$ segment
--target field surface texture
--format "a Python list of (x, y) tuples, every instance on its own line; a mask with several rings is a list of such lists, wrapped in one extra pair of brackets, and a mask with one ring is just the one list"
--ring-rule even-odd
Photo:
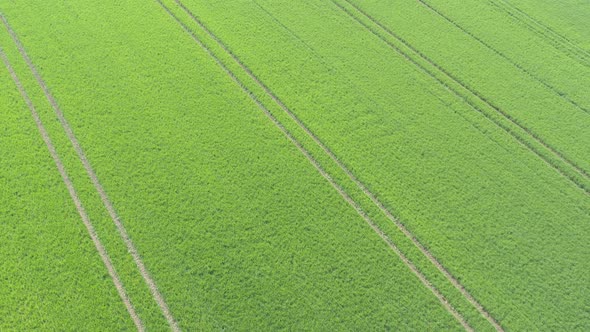
[(227, 0), (24, 1), (0, 0), (0, 309), (0, 330), (132, 331), (278, 331), (590, 331), (590, 1), (511, 0)]

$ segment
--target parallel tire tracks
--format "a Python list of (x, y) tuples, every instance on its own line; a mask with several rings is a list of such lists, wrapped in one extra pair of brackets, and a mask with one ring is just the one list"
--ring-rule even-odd
[(77, 154), (100, 197), (103, 204), (107, 210), (119, 233), (134, 261), (142, 277), (146, 283), (153, 297), (157, 303), (166, 319), (170, 327), (174, 331), (180, 331), (179, 327), (155, 282), (148, 271), (135, 246), (128, 234), (112, 203), (108, 197), (95, 172), (85, 154), (71, 127), (67, 121), (61, 109), (34, 65), (25, 50), (17, 35), (4, 17), (0, 15), (0, 19), (3, 23), (17, 46), (18, 50), (36, 79), (38, 84), (41, 88), (56, 114), (60, 123)]
[(253, 72), (215, 35), (183, 4), (178, 0), (174, 0), (189, 16), (192, 20), (208, 34), (225, 52), (229, 54), (232, 58), (255, 83), (264, 90), (267, 95), (307, 134), (330, 158), (357, 186), (379, 209), (387, 218), (393, 222), (396, 226), (413, 244), (447, 279), (478, 311), (484, 317), (498, 330), (503, 330), (497, 322), (491, 315), (466, 289), (438, 260), (407, 228), (402, 222), (391, 213), (380, 200), (378, 200), (375, 194), (370, 191), (364, 183), (360, 181), (328, 147), (320, 140), (318, 136), (309, 129)]
[(45, 144), (60, 174), (63, 181), (90, 236), (116, 288), (118, 293), (135, 325), (138, 331), (145, 331), (145, 326), (137, 314), (114, 266), (91, 221), (86, 212), (84, 207), (50, 138), (48, 133), (43, 124), (38, 113), (2, 49), (0, 47), (0, 55), (14, 82), (28, 107)]
[(542, 160), (577, 187), (583, 191), (586, 195), (590, 195), (590, 188), (576, 179), (576, 176), (582, 177), (586, 181), (590, 181), (590, 175), (575, 163), (544, 141), (536, 134), (518, 122), (509, 114), (494, 104), (489, 100), (478, 92), (465, 84), (439, 65), (434, 62), (429, 58), (406, 41), (349, 0), (343, 0), (359, 14), (377, 26), (388, 35), (401, 43), (418, 57), (427, 63), (452, 82), (483, 103), (511, 125), (518, 129), (548, 152), (552, 154), (554, 158), (566, 164), (577, 175), (573, 176), (559, 167), (548, 157), (542, 152), (508, 126), (499, 121), (473, 102), (469, 100), (467, 96), (448, 84), (436, 75), (432, 69), (428, 69), (425, 65), (421, 64), (410, 55), (401, 49), (364, 22), (348, 9), (335, 0), (330, 1), (352, 19), (361, 25), (371, 33), (381, 40), (397, 53), (414, 65), (421, 71), (429, 76), (457, 97), (515, 139), (518, 142)]
[(569, 39), (563, 36), (541, 22), (507, 1), (503, 0), (489, 0), (489, 3), (503, 11), (530, 30), (546, 40), (556, 48), (584, 66), (590, 67), (590, 52), (580, 47)]
[(394, 216), (376, 196), (375, 194), (370, 191), (364, 183), (360, 181), (336, 155), (320, 140), (318, 136), (309, 129), (263, 82), (213, 33), (185, 6), (178, 0), (174, 0), (192, 19), (199, 26), (213, 39), (217, 42), (220, 47), (229, 54), (232, 58), (265, 93), (284, 111), (324, 152), (357, 186), (379, 209), (387, 218), (393, 222), (396, 226), (414, 245), (447, 279), (497, 330), (502, 330), (501, 326), (491, 315), (466, 289), (438, 260), (407, 228), (399, 219)]
[(566, 94), (525, 68), (513, 60), (503, 53), (499, 51), (483, 40), (468, 30), (457, 23), (452, 19), (433, 6), (433, 5), (423, 0), (417, 0), (418, 2), (441, 18), (445, 20), (470, 37), (494, 53), (510, 63), (519, 70), (533, 79), (578, 109), (590, 115), (590, 110), (582, 106), (567, 96)]
[[(286, 137), (305, 157), (312, 165), (330, 184), (346, 202), (354, 208), (354, 209), (388, 246), (416, 276), (424, 286), (432, 292), (445, 308), (467, 331), (474, 331), (464, 318), (448, 301), (444, 296), (408, 258), (403, 253), (393, 242), (346, 192), (328, 173), (311, 154), (284, 126), (241, 81), (191, 30), (188, 26), (183, 23), (170, 9), (159, 0), (155, 0), (164, 10), (167, 14), (173, 18), (179, 25), (223, 70), (242, 90), (245, 94), (249, 96), (252, 100), (265, 115)], [(174, 1), (185, 10), (189, 10), (178, 1)], [(200, 21), (195, 22), (201, 26), (204, 27)], [(216, 37), (214, 37), (216, 41), (221, 41)], [(190, 15), (196, 19), (192, 13)]]

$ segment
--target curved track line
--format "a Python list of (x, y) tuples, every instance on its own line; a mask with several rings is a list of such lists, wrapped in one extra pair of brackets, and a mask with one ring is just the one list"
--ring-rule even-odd
[(143, 323), (137, 314), (107, 252), (99, 238), (72, 183), (58, 154), (33, 104), (9, 62), (1, 47), (0, 50), (0, 55), (21, 95), (28, 107), (45, 144), (48, 149), (53, 160), (57, 167), (63, 181), (89, 234), (116, 288), (118, 293), (134, 323), (138, 331), (146, 331)]
[(416, 276), (422, 283), (426, 287), (434, 294), (441, 303), (467, 331), (474, 331), (462, 316), (446, 299), (443, 294), (438, 291), (419, 270), (400, 250), (366, 213), (362, 209), (344, 190), (323, 168), (319, 163), (311, 154), (272, 114), (244, 84), (227, 67), (186, 25), (159, 0), (155, 0), (191, 37), (223, 70), (255, 103), (258, 107), (265, 115), (305, 157), (314, 167), (332, 186), (348, 204), (352, 206), (354, 209), (388, 246)]
[(565, 100), (578, 109), (590, 115), (590, 111), (570, 98), (563, 92), (559, 90), (522, 66), (511, 59), (503, 53), (497, 50), (480, 38), (476, 36), (471, 32), (457, 23), (430, 4), (423, 0), (416, 0), (425, 7), (451, 24), (476, 41), (496, 54), (512, 64), (512, 65), (538, 82)]
[(143, 278), (173, 331), (180, 331), (179, 328), (155, 282), (145, 266), (137, 250), (115, 210), (113, 205), (107, 195), (96, 174), (86, 156), (79, 142), (73, 132), (63, 113), (31, 60), (28, 56), (16, 34), (2, 15), (0, 18), (9, 32), (23, 58), (34, 75), (38, 83), (55, 112), (60, 122), (92, 182), (109, 214)]
[[(435, 68), (456, 84), (468, 91), (478, 99), (484, 103), (507, 121), (521, 130), (532, 138), (533, 140), (553, 154), (553, 156), (569, 166), (575, 172), (586, 180), (590, 180), (590, 175), (583, 169), (578, 166), (567, 158), (561, 153), (546, 143), (537, 135), (519, 123), (507, 113), (494, 105), (487, 99), (476, 91), (465, 85), (442, 67), (432, 61), (422, 53), (416, 49), (403, 39), (395, 34), (390, 30), (367, 13), (354, 4), (347, 0), (343, 0), (363, 16), (398, 41), (402, 43), (426, 62)], [(330, 1), (352, 19), (357, 22), (407, 60), (416, 66), (471, 107), (515, 139), (521, 144), (536, 155), (565, 178), (572, 182), (577, 187), (583, 191), (586, 195), (590, 195), (590, 189), (581, 184), (573, 177), (565, 172), (559, 167), (553, 164), (551, 161), (524, 139), (520, 137), (512, 130), (505, 125), (497, 121), (455, 89), (451, 87), (418, 62), (395, 45), (359, 19), (347, 9), (333, 0)]]

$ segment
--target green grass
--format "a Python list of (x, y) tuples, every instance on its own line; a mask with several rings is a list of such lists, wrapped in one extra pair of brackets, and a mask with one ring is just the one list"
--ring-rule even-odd
[[(537, 80), (525, 74), (509, 62), (488, 49), (466, 34), (443, 21), (440, 17), (425, 9), (415, 1), (383, 2), (367, 0), (352, 1), (358, 4), (386, 26), (422, 52), (435, 63), (443, 64), (444, 68), (461, 82), (477, 91), (484, 97), (547, 144), (587, 172), (590, 168), (586, 157), (589, 153), (588, 128), (590, 121), (590, 112), (588, 108), (590, 101), (587, 93), (578, 92), (579, 97), (573, 96), (586, 110), (580, 109), (544, 86)], [(579, 71), (580, 80), (575, 83), (578, 89), (588, 85), (588, 68), (575, 68)], [(559, 73), (561, 80), (571, 82), (572, 78), (565, 73)], [(571, 65), (567, 62), (560, 64), (557, 68), (567, 68)], [(384, 10), (395, 3), (396, 11)], [(544, 52), (535, 52), (525, 57), (534, 57)], [(481, 9), (476, 12), (492, 12), (491, 8)], [(426, 35), (420, 31), (437, 31)], [(570, 135), (576, 132), (580, 135)]]
[[(142, 256), (174, 313), (182, 328), (279, 329), (386, 328), (457, 329), (457, 324), (432, 295), (314, 169), (207, 55), (190, 41), (187, 35), (177, 38), (178, 28), (155, 3), (146, 7), (137, 2), (129, 4), (105, 21), (93, 12), (116, 12), (109, 4), (79, 4), (79, 19), (95, 29), (95, 24), (104, 24), (95, 34), (86, 36), (84, 23), (60, 31), (55, 43), (62, 47), (51, 54), (43, 53), (44, 38), (56, 38), (54, 34), (36, 34), (36, 39), (22, 35), (22, 39), (60, 104), (128, 229)], [(4, 8), (15, 29), (25, 31), (29, 23), (48, 32), (52, 22), (69, 21), (68, 9), (53, 4), (54, 16), (50, 19), (36, 15), (37, 10), (17, 6), (19, 16)], [(120, 30), (136, 33), (135, 39), (127, 40)], [(103, 53), (111, 45), (117, 45), (117, 53)], [(115, 65), (118, 71), (104, 71)]]
[(123, 304), (83, 224), (27, 108), (3, 64), (0, 70), (0, 100), (2, 121), (0, 127), (0, 188), (0, 257), (0, 279), (2, 283), (0, 290), (0, 330), (115, 330), (132, 329), (133, 325)]
[(534, 21), (539, 24), (534, 24), (545, 30), (549, 30), (574, 44), (576, 48), (580, 48), (590, 53), (590, 40), (589, 36), (590, 26), (587, 19), (590, 12), (590, 4), (584, 1), (570, 0), (556, 2), (544, 0), (539, 1), (523, 0), (511, 0), (506, 1), (509, 5), (511, 12), (520, 12), (520, 15), (527, 16), (529, 21)]
[[(464, 6), (452, 1), (423, 0), (424, 4), (446, 17), (447, 25), (455, 25), (455, 30), (460, 29), (466, 34), (471, 34), (473, 40), (489, 52), (496, 53), (496, 57), (504, 58), (504, 66), (511, 65), (535, 81), (579, 105), (583, 110), (588, 110), (590, 98), (583, 87), (589, 84), (589, 68), (581, 64), (553, 45), (550, 40), (532, 31), (504, 11), (488, 2), (474, 1), (467, 1)], [(421, 8), (417, 5), (416, 10), (423, 11), (428, 7)], [(441, 25), (445, 18), (441, 18)], [(499, 3), (502, 1), (496, 1), (492, 3)], [(432, 20), (438, 20), (434, 16)], [(550, 7), (544, 6), (545, 10)]]
[[(181, 329), (191, 330), (456, 330), (461, 326), (243, 90), (250, 91), (392, 241), (478, 332), (494, 329), (358, 187), (341, 166), (353, 173), (507, 330), (587, 330), (590, 326), (588, 309), (590, 210), (588, 178), (541, 144), (547, 144), (582, 170), (590, 171), (589, 157), (588, 68), (487, 1), (460, 5), (445, 0), (424, 0), (448, 20), (416, 1), (355, 0), (351, 2), (372, 17), (373, 22), (346, 1), (182, 1), (228, 49), (222, 47), (172, 0), (162, 2), (212, 53), (206, 53), (156, 1), (131, 1), (123, 3), (93, 2), (60, 3), (7, 1), (0, 5), (60, 105)], [(9, 212), (0, 227), (17, 227), (19, 220), (62, 220), (50, 213), (68, 210), (67, 221), (79, 228), (29, 236), (0, 250), (25, 250), (38, 241), (47, 241), (57, 255), (72, 255), (60, 267), (74, 272), (58, 273), (49, 259), (23, 264), (13, 257), (4, 262), (14, 279), (26, 274), (38, 290), (11, 288), (10, 296), (2, 296), (0, 328), (38, 327), (76, 329), (85, 319), (35, 296), (59, 287), (66, 300), (60, 306), (80, 306), (99, 331), (134, 327), (96, 254), (24, 106), (6, 72), (2, 72), (1, 112), (8, 114), (19, 107), (21, 120), (1, 122), (8, 134), (0, 150), (11, 157), (0, 161), (0, 178), (11, 185), (39, 184), (27, 200), (16, 200), (9, 191), (2, 192), (1, 207)], [(167, 326), (47, 101), (4, 29), (0, 41), (38, 109), (139, 314), (148, 329), (161, 330)], [(532, 10), (528, 1), (510, 1), (584, 48), (584, 24), (564, 8), (544, 3), (554, 15)], [(231, 56), (237, 57), (342, 163), (339, 167)], [(34, 304), (30, 317), (19, 311), (19, 296)], [(64, 194), (39, 205), (40, 197), (54, 194), (45, 180)], [(91, 245), (82, 251), (66, 252), (73, 240)], [(494, 106), (523, 126), (524, 130), (498, 114)], [(243, 86), (232, 81), (215, 59), (222, 63)], [(37, 146), (18, 139), (16, 132), (38, 142)], [(44, 265), (52, 280), (39, 280)], [(74, 297), (76, 289), (84, 289), (85, 297)], [(1, 236), (13, 236), (9, 228)]]
[[(549, 285), (563, 277), (541, 271), (572, 259), (584, 265), (584, 248), (569, 250), (571, 237), (588, 232), (585, 221), (570, 225), (570, 220), (588, 220), (588, 204), (584, 195), (531, 153), (467, 107), (455, 100), (382, 43), (343, 15), (337, 16), (338, 9), (322, 3), (286, 7), (271, 2), (263, 7), (287, 27), (282, 27), (256, 5), (210, 4), (200, 6), (195, 2), (186, 2), (194, 11), (292, 109), (360, 178), (364, 180), (464, 283), (485, 306), (507, 326), (524, 327), (544, 321), (562, 322), (560, 315), (585, 316), (582, 306), (574, 302), (569, 308), (581, 310), (576, 313), (567, 309), (544, 318), (537, 313), (553, 311), (552, 296), (561, 297), (564, 287), (571, 287), (570, 294), (584, 284), (584, 268), (573, 270), (579, 273), (568, 282), (557, 287), (540, 289), (538, 284)], [(544, 265), (522, 266), (519, 262), (544, 261)], [(554, 237), (554, 230), (561, 227), (572, 230)], [(552, 244), (539, 241), (552, 233)], [(424, 86), (413, 82), (429, 82), (426, 92)], [(258, 44), (251, 42), (253, 38), (267, 42)], [(515, 251), (518, 246), (527, 250)]]

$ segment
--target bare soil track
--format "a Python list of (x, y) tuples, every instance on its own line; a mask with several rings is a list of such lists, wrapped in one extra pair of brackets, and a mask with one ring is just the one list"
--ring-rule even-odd
[(172, 315), (161, 293), (142, 260), (134, 244), (128, 234), (120, 218), (117, 214), (112, 203), (108, 197), (95, 172), (87, 158), (79, 142), (73, 132), (62, 111), (38, 71), (29, 57), (15, 32), (4, 17), (0, 15), (0, 18), (6, 27), (14, 41), (21, 55), (27, 64), (52, 107), (77, 154), (93, 184), (100, 196), (103, 204), (107, 210), (128, 250), (132, 257), (142, 277), (148, 286), (153, 297), (158, 304), (169, 325), (174, 332), (180, 330), (176, 321)]
[(49, 151), (51, 156), (55, 163), (63, 181), (90, 236), (116, 288), (118, 293), (122, 300), (138, 331), (145, 331), (143, 323), (137, 314), (133, 306), (110, 258), (104, 246), (100, 240), (71, 181), (59, 156), (33, 104), (9, 62), (4, 52), (0, 48), (0, 55), (21, 95), (28, 107), (45, 144)]

